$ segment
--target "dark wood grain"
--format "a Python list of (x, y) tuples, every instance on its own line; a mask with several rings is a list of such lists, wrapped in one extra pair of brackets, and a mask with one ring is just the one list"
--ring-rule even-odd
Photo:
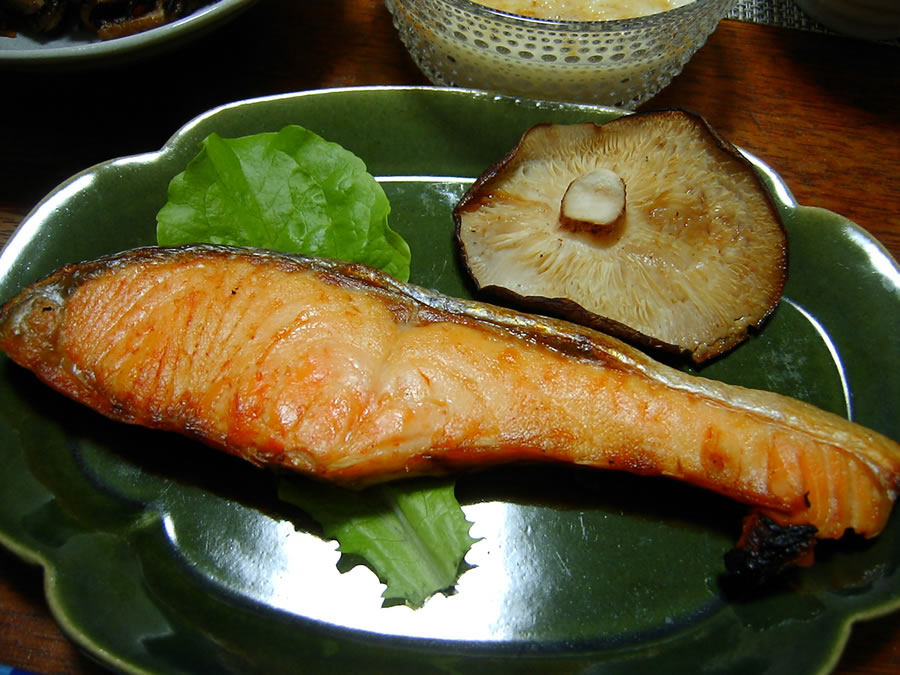
[(644, 107), (689, 107), (704, 115), (723, 135), (761, 158), (779, 172), (801, 204), (821, 207), (840, 213), (867, 229), (897, 256), (900, 246), (900, 113), (900, 49), (852, 39), (725, 21), (672, 84)]
[[(309, 89), (377, 84), (428, 84), (402, 48), (381, 0), (333, 0), (326, 2), (263, 0), (229, 25), (185, 48), (147, 60), (87, 71), (3, 73), (0, 114), (0, 245), (37, 202), (63, 180), (96, 162), (158, 149), (179, 126), (216, 105), (250, 97)], [(900, 259), (900, 80), (897, 48), (831, 36), (725, 21), (677, 79), (643, 108), (683, 107), (705, 115), (727, 138), (759, 156), (779, 172), (801, 203), (837, 211), (866, 228)], [(78, 674), (103, 672), (61, 633), (44, 602), (42, 571), (0, 550), (0, 662), (36, 672)], [(900, 672), (900, 612), (857, 624), (835, 672), (845, 675), (886, 675)]]

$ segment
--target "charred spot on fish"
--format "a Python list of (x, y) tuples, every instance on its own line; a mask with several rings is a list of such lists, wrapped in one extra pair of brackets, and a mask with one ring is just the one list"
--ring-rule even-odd
[[(609, 369), (626, 372), (630, 370), (628, 366), (619, 356), (618, 352), (609, 345), (599, 342), (597, 338), (576, 332), (572, 333), (556, 332), (549, 330), (545, 330), (536, 334), (536, 337), (531, 338), (533, 342), (553, 350), (565, 356), (582, 359), (600, 364)], [(525, 333), (534, 337), (535, 332)]]
[(110, 410), (110, 415), (113, 419), (122, 420), (130, 420), (133, 416), (129, 407), (123, 402), (117, 399), (111, 399), (109, 408)]
[(413, 313), (412, 308), (408, 305), (398, 301), (390, 301), (384, 302), (384, 306), (394, 319), (395, 323), (402, 324), (409, 323), (413, 317)]
[(648, 452), (641, 447), (628, 446), (615, 449), (609, 449), (610, 456), (606, 459), (607, 466), (633, 474), (645, 476), (656, 476), (661, 474), (660, 466)]
[(721, 453), (710, 452), (704, 455), (704, 467), (716, 473), (722, 472), (725, 467), (725, 459)]
[(55, 289), (39, 287), (36, 292), (26, 292), (12, 299), (6, 304), (0, 306), (0, 323), (4, 324), (3, 332), (11, 335), (28, 336), (32, 339), (42, 336), (49, 340), (55, 339), (57, 328), (61, 313), (55, 310), (62, 308), (62, 301), (57, 301), (52, 292)]
[(753, 512), (745, 518), (743, 532), (736, 548), (726, 553), (724, 560), (726, 569), (725, 584), (732, 593), (741, 594), (761, 590), (783, 574), (785, 570), (797, 566), (808, 566), (812, 560), (816, 539), (817, 528), (811, 525), (780, 525), (764, 514)]
[(423, 325), (452, 321), (455, 319), (451, 315), (444, 311), (430, 307), (422, 306), (416, 313), (416, 317), (418, 324)]
[(360, 291), (380, 298), (390, 311), (390, 305), (402, 305), (407, 298), (393, 284), (400, 283), (388, 275), (366, 265), (357, 263), (348, 263), (326, 259), (305, 258), (298, 255), (289, 257), (287, 261), (292, 267), (283, 266), (279, 268), (289, 272), (312, 271), (313, 278), (332, 287), (353, 291)]

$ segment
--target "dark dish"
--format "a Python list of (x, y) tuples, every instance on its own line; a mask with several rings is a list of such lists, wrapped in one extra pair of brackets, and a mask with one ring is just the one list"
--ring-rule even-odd
[(13, 37), (20, 31), (38, 35), (52, 36), (67, 31), (82, 30), (94, 34), (103, 41), (143, 32), (169, 23), (187, 15), (211, 0), (0, 0), (0, 32), (8, 37)]

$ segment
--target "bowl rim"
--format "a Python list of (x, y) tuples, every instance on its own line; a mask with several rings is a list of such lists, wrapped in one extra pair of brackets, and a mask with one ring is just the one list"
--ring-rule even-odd
[[(724, 16), (735, 0), (691, 0), (683, 5), (659, 12), (627, 18), (595, 21), (586, 20), (559, 20), (525, 16), (489, 7), (474, 0), (424, 0), (445, 5), (482, 18), (507, 23), (521, 29), (538, 29), (568, 32), (590, 32), (610, 29), (619, 30), (656, 23), (665, 20), (674, 15), (680, 16), (693, 14), (698, 8), (721, 2), (723, 6), (722, 15)], [(388, 0), (391, 4), (404, 5), (410, 2), (416, 3), (420, 0)]]

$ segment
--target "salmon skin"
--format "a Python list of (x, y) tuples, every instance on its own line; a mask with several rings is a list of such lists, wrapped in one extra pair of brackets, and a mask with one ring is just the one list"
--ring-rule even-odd
[(840, 538), (848, 529), (870, 538), (885, 527), (898, 489), (900, 446), (887, 437), (805, 403), (773, 393), (747, 389), (689, 375), (659, 363), (614, 338), (572, 324), (451, 297), (401, 282), (367, 266), (209, 244), (174, 248), (144, 248), (65, 267), (21, 292), (0, 310), (0, 349), (55, 389), (113, 419), (186, 434), (259, 465), (281, 466), (349, 486), (514, 461), (551, 460), (679, 479), (744, 502), (780, 528), (798, 526), (820, 538)]

